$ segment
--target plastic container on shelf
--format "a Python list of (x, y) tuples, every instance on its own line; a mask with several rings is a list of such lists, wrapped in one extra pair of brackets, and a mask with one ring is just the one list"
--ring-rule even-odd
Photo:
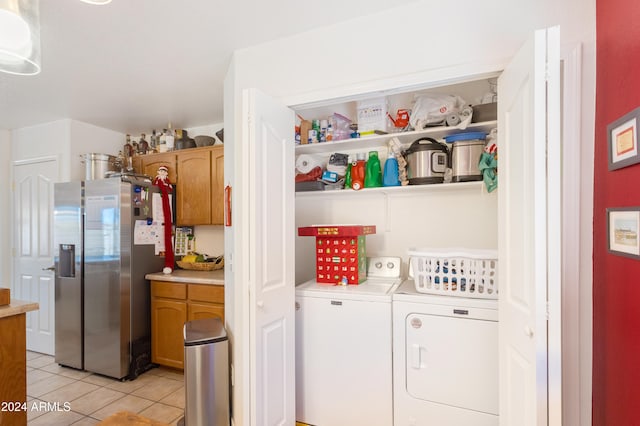
[(352, 131), (350, 130), (351, 121), (350, 119), (338, 113), (334, 113), (330, 119), (332, 123), (331, 126), (333, 130), (332, 139), (334, 141), (340, 140), (349, 139)]
[(361, 136), (372, 134), (376, 131), (382, 131), (386, 132), (387, 126), (387, 100), (383, 96), (382, 98), (378, 98), (360, 101), (357, 102), (357, 117), (358, 131)]

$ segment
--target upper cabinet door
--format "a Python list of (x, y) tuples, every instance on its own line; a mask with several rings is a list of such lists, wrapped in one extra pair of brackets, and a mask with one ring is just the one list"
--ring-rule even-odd
[(165, 166), (168, 170), (168, 177), (170, 182), (175, 185), (177, 183), (176, 154), (172, 152), (168, 153), (154, 154), (153, 155), (143, 156), (141, 161), (142, 173), (148, 176), (153, 180), (157, 175), (157, 171), (160, 166)]
[(247, 186), (249, 198), (246, 221), (239, 224), (247, 230), (247, 258), (242, 261), (250, 281), (242, 284), (249, 288), (249, 343), (250, 421), (245, 424), (254, 425), (295, 425), (295, 351), (294, 340), (295, 320), (294, 243), (294, 153), (294, 112), (278, 102), (255, 90), (244, 90), (243, 95), (243, 121), (242, 144), (247, 147), (248, 171)]
[(192, 152), (186, 151), (180, 152), (177, 156), (177, 167), (180, 178), (176, 192), (176, 203), (177, 217), (176, 221), (178, 225), (203, 225), (211, 223), (211, 211), (212, 207), (211, 190), (211, 154), (209, 150), (197, 150)]
[[(499, 292), (500, 424), (527, 426), (557, 424), (555, 406), (561, 407), (559, 365), (560, 353), (550, 353), (549, 348), (558, 335), (552, 327), (548, 329), (547, 312), (548, 302), (559, 300), (560, 290), (560, 172), (560, 90), (559, 27), (537, 31), (518, 53), (498, 80), (499, 103), (498, 107), (499, 167)], [(559, 318), (560, 311), (551, 313)]]
[(212, 149), (211, 154), (211, 194), (212, 198), (211, 215), (211, 225), (222, 225), (224, 221), (224, 147), (220, 146)]

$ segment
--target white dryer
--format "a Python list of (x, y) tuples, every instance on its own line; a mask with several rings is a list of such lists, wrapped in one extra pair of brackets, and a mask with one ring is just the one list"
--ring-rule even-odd
[(393, 294), (393, 336), (394, 426), (418, 426), (427, 425), (450, 426), (498, 426), (498, 315), (497, 300), (476, 299), (418, 293), (412, 280), (406, 280)]

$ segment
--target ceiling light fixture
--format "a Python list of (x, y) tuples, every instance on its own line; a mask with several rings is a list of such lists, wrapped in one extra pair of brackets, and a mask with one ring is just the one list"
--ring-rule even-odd
[(111, 2), (113, 0), (81, 0), (82, 2), (95, 5), (105, 5)]
[(34, 75), (39, 73), (41, 69), (40, 34), (39, 19), (39, 0), (0, 0), (0, 72), (21, 75)]

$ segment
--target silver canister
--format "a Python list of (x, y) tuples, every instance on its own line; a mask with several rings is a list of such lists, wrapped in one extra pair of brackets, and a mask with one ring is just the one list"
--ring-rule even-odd
[(116, 157), (108, 154), (94, 153), (81, 154), (82, 161), (85, 166), (85, 180), (104, 179), (108, 172), (118, 171)]

